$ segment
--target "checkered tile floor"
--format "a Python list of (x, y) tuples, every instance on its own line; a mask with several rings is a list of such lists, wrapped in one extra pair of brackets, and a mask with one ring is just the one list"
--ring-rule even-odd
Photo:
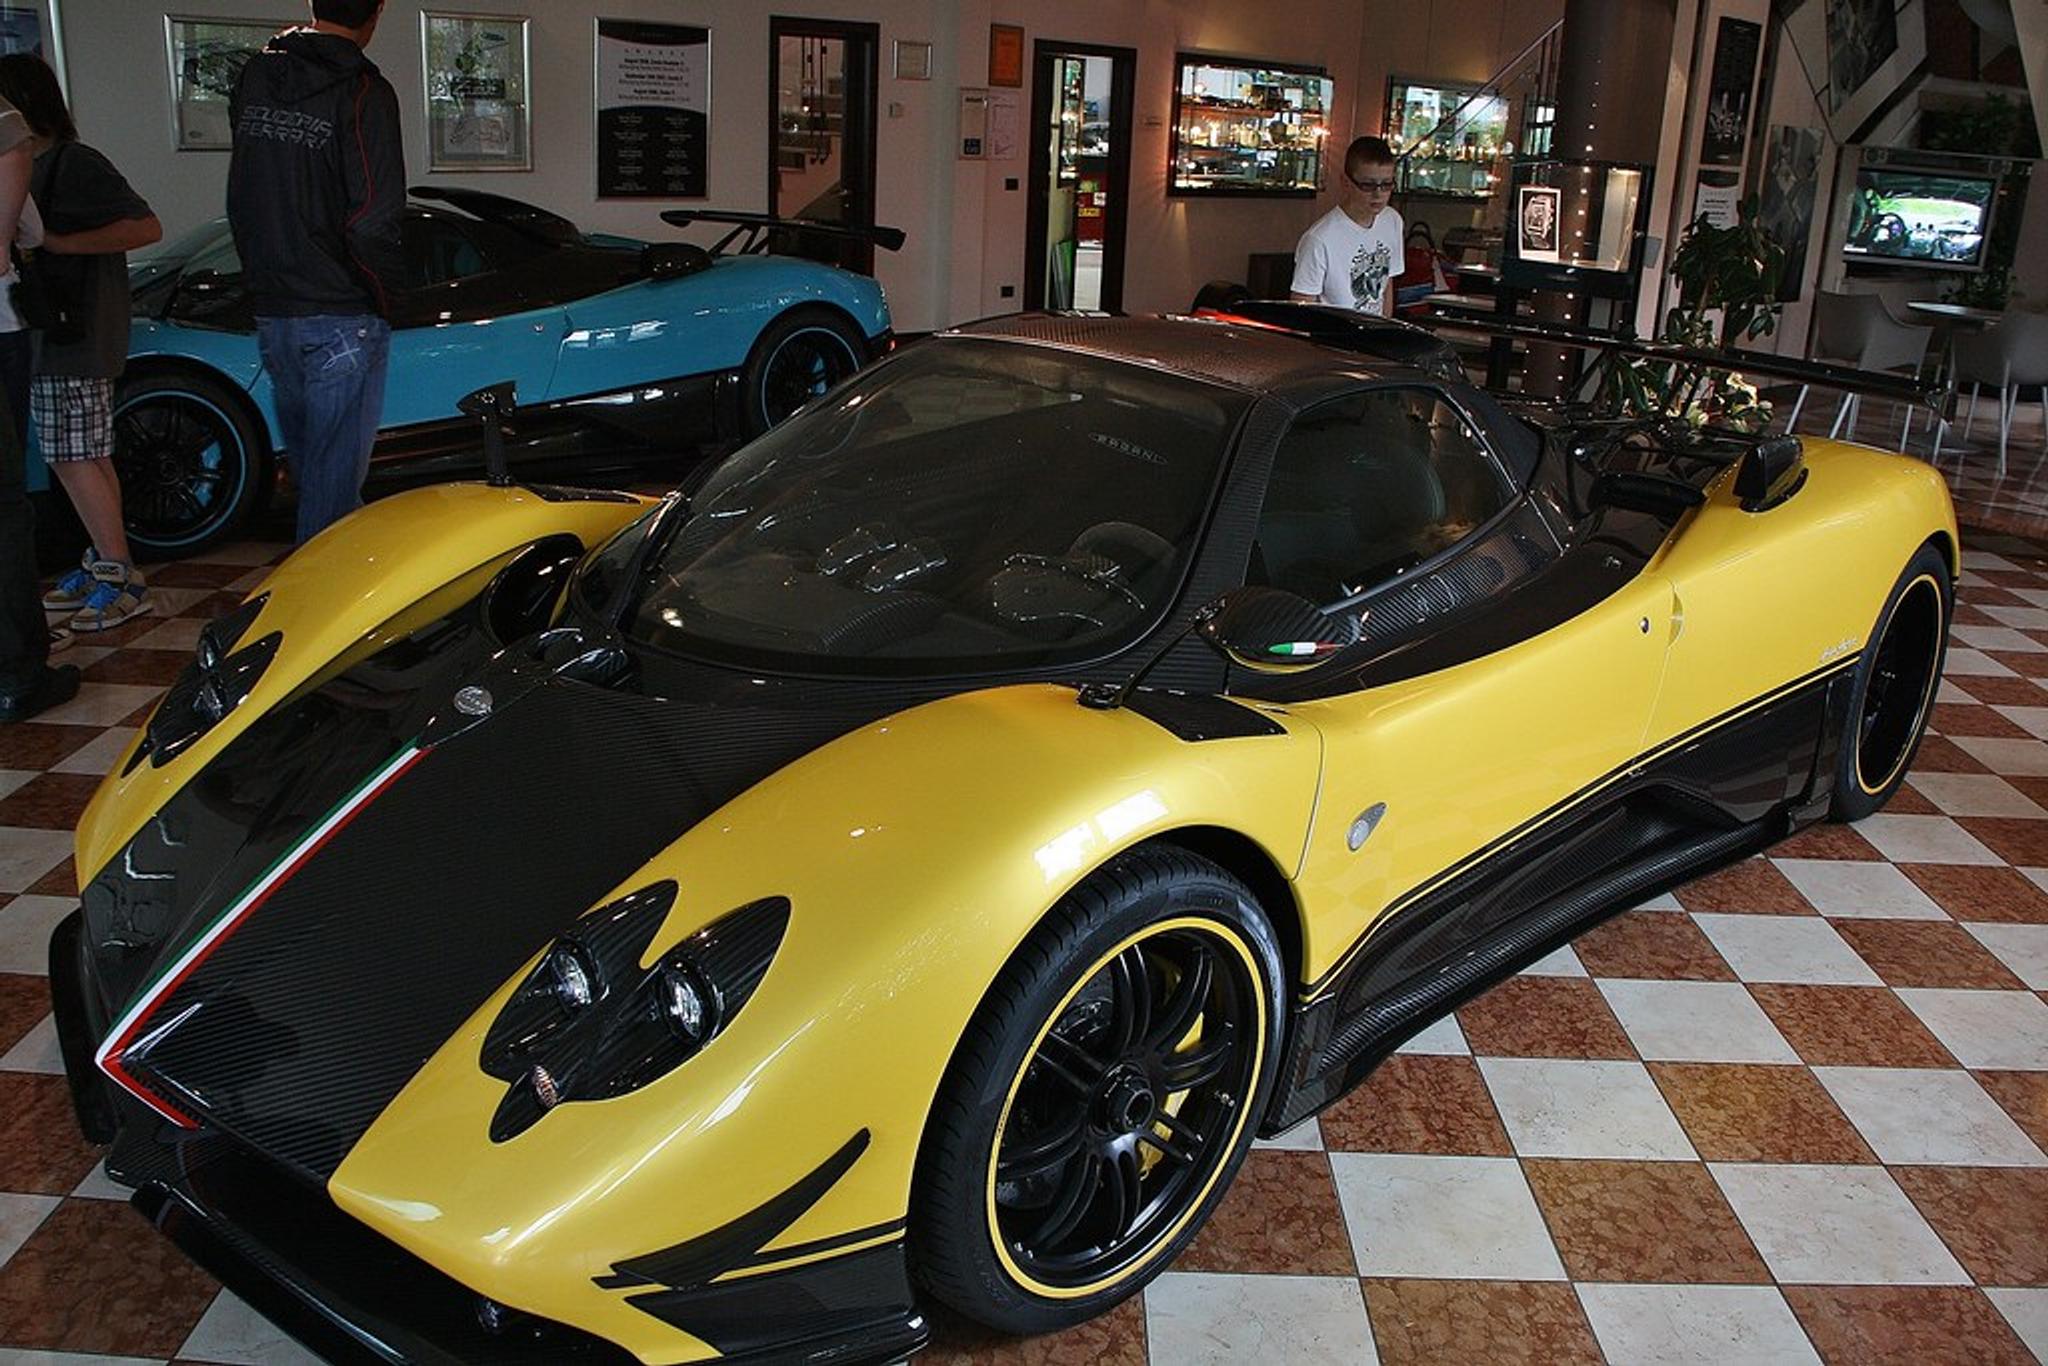
[[(1852, 828), (1824, 827), (1616, 919), (1417, 1038), (1352, 1098), (1252, 1156), (1213, 1224), (1143, 1299), (1064, 1337), (1001, 1344), (941, 1315), (931, 1362), (1158, 1363), (1814, 1361), (2021, 1362), (2048, 1356), (2048, 599), (2048, 555), (2031, 542), (1979, 535), (1968, 558), (1947, 681), (1910, 785), (1885, 812)], [(78, 700), (46, 719), (0, 730), (0, 1366), (94, 1361), (289, 1364), (307, 1356), (192, 1267), (119, 1202), (70, 1120), (42, 978), (47, 930), (73, 903), (68, 831), (102, 770), (185, 659), (201, 620), (231, 604), (275, 548), (251, 545), (155, 576), (163, 613), (75, 651), (88, 680)]]

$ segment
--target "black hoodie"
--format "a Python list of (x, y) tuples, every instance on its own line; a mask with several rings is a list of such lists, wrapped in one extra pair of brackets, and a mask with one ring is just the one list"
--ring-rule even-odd
[(258, 317), (378, 314), (389, 318), (405, 270), (400, 233), (405, 200), (405, 177), (398, 105), (394, 89), (354, 42), (339, 36), (299, 28), (276, 36), (243, 70), (231, 107), (234, 147), (228, 186), (228, 214)]

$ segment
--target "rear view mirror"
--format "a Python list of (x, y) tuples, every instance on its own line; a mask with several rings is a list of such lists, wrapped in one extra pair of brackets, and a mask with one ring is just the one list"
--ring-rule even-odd
[(1362, 638), (1361, 620), (1351, 613), (1332, 615), (1296, 594), (1270, 587), (1250, 586), (1228, 592), (1206, 611), (1196, 627), (1200, 635), (1233, 662), (1254, 671), (1270, 673), (1298, 672), (1317, 667)]

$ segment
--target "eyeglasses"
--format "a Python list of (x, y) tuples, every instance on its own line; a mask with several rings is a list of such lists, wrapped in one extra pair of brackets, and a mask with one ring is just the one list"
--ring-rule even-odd
[(1391, 191), (1394, 187), (1396, 182), (1393, 178), (1379, 179), (1360, 179), (1346, 175), (1347, 179), (1358, 189), (1366, 191)]

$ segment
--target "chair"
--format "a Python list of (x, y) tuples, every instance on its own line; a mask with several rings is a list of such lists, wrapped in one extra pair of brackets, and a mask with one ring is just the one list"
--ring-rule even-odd
[[(1971, 401), (1963, 435), (1969, 436), (1981, 387), (1991, 385), (1999, 400), (1999, 474), (2002, 479), (2007, 471), (2007, 450), (2012, 418), (2023, 388), (2038, 388), (2042, 393), (2044, 428), (2043, 452), (2048, 452), (2048, 316), (2009, 311), (1994, 325), (1975, 333), (1963, 332), (1955, 337), (1952, 349), (1955, 386), (1971, 385)], [(1933, 455), (1938, 459), (1948, 423), (1945, 418), (1938, 426)]]
[[(1934, 328), (1906, 325), (1895, 320), (1878, 296), (1821, 292), (1816, 295), (1816, 330), (1809, 358), (1872, 371), (1903, 371), (1916, 376), (1922, 367)], [(1860, 410), (1860, 395), (1846, 393), (1829, 434), (1831, 440), (1841, 433), (1845, 420), (1852, 440)], [(1802, 385), (1785, 430), (1794, 431), (1810, 386)], [(1905, 447), (1915, 405), (1908, 404), (1899, 445)]]

